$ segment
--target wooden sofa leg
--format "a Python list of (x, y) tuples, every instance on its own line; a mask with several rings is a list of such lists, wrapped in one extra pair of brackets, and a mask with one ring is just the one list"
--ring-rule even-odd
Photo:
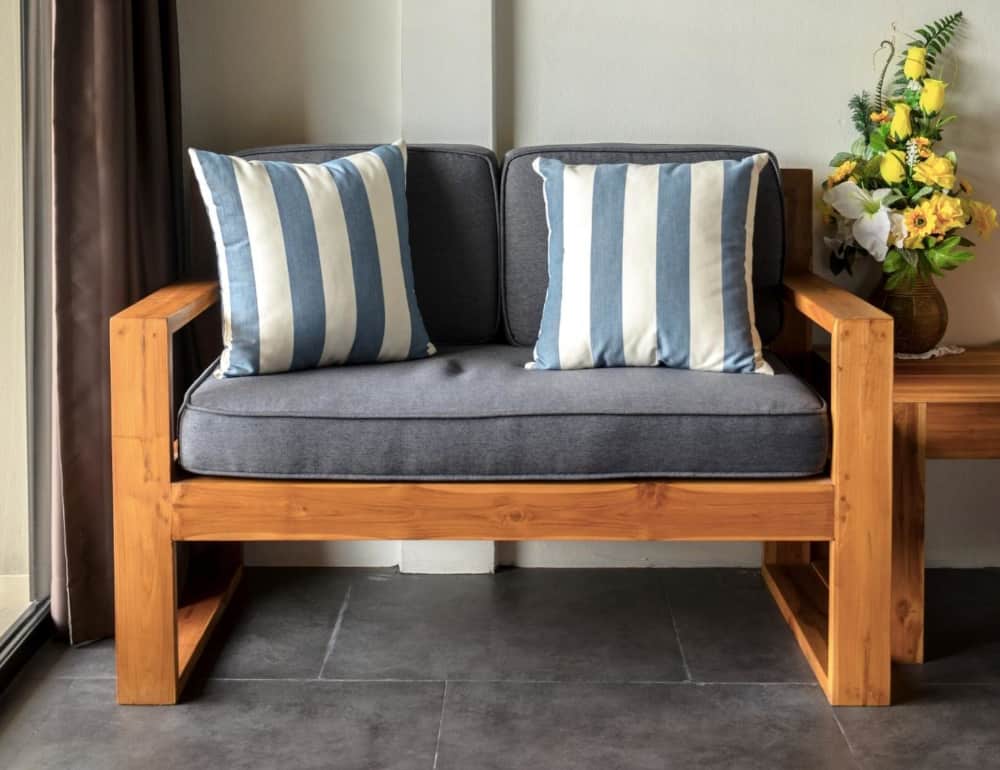
[(890, 701), (891, 618), (892, 428), (892, 323), (888, 319), (838, 322), (832, 335), (831, 400), (834, 441), (831, 474), (836, 488), (834, 538), (830, 545), (829, 590), (829, 697), (834, 705), (888, 705)]
[[(121, 704), (167, 705), (177, 703), (180, 690), (178, 664), (175, 551), (173, 542), (156, 542), (136, 531), (137, 527), (123, 523), (116, 526), (116, 562), (115, 567), (116, 609), (117, 700)], [(153, 518), (147, 508), (146, 517)]]
[(116, 317), (111, 321), (111, 370), (117, 686), (119, 704), (172, 704), (178, 700), (177, 605), (175, 550), (171, 535), (172, 512), (170, 494), (172, 460), (171, 351), (170, 331), (166, 321)]

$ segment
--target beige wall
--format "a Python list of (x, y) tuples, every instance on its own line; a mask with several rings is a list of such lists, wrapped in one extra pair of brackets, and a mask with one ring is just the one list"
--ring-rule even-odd
[[(440, 8), (456, 0), (179, 0), (186, 137), (190, 144), (222, 150), (272, 143), (391, 140), (413, 125), (421, 140), (483, 142), (482, 93), (471, 99), (450, 84), (456, 69), (480, 74), (493, 65), (494, 128), (500, 152), (518, 144), (588, 141), (712, 142), (758, 144), (773, 149), (785, 166), (808, 166), (823, 175), (827, 159), (853, 139), (845, 103), (853, 92), (874, 82), (873, 51), (894, 19), (903, 32), (954, 9), (952, 4), (925, 0), (842, 0), (836, 3), (784, 0), (719, 0), (709, 3), (677, 3), (658, 0), (495, 0), (494, 46), (468, 43), (469, 29), (439, 26), (427, 33), (447, 42), (450, 34), (467, 38), (455, 50), (483, 57), (473, 66), (457, 64), (434, 45), (415, 46), (401, 37), (401, 28), (419, 29), (421, 6)], [(962, 118), (948, 130), (947, 141), (959, 151), (962, 176), (968, 177), (982, 197), (1000, 205), (1000, 153), (996, 152), (1000, 118), (1000, 47), (993, 43), (1000, 21), (1000, 2), (969, 0), (962, 4), (969, 19), (955, 65), (947, 71), (950, 107)], [(1000, 462), (932, 463), (929, 472), (929, 559), (931, 563), (1000, 564), (999, 496), (994, 483)], [(759, 552), (754, 545), (710, 546), (687, 544), (526, 544), (502, 549), (502, 558), (526, 564), (753, 564)], [(953, 312), (948, 341), (974, 344), (1000, 340), (1000, 235), (979, 248), (977, 260), (940, 282)], [(437, 72), (443, 75), (439, 97), (476, 115), (461, 115), (441, 128), (407, 118), (406, 74)], [(372, 564), (387, 551), (341, 545), (336, 551), (319, 547), (310, 552), (317, 558)]]
[(400, 122), (400, 0), (178, 0), (185, 140), (190, 145), (206, 149), (228, 151), (272, 144), (389, 141), (398, 139)]
[(25, 341), (25, 292), (23, 232), (20, 24), (19, 2), (0, 2), (0, 359), (4, 364), (0, 369), (0, 574), (26, 574), (28, 570), (28, 531), (26, 362)]

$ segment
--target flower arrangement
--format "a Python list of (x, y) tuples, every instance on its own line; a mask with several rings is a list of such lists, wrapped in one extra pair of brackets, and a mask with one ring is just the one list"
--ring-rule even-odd
[(835, 234), (824, 239), (831, 252), (831, 268), (835, 274), (852, 268), (856, 255), (865, 253), (880, 263), (889, 289), (920, 276), (925, 278), (952, 270), (973, 257), (967, 249), (975, 244), (957, 232), (971, 224), (985, 238), (997, 227), (997, 212), (990, 204), (972, 199), (972, 187), (957, 178), (958, 157), (952, 150), (941, 154), (936, 148), (945, 127), (957, 117), (942, 114), (949, 84), (933, 76), (936, 63), (964, 20), (961, 11), (921, 27), (911, 37), (912, 44), (897, 58), (897, 72), (888, 91), (885, 87), (886, 73), (895, 55), (894, 42), (883, 40), (879, 50), (890, 50), (873, 96), (865, 90), (850, 100), (853, 122), (860, 135), (849, 151), (836, 154), (830, 164), (834, 169), (823, 184), (822, 207), (826, 223), (835, 227)]

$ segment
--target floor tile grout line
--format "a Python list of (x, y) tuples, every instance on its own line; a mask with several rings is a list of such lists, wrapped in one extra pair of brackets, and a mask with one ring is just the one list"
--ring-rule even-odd
[(348, 583), (347, 589), (332, 630), (326, 649), (325, 654), (318, 673), (315, 679), (322, 679), (325, 669), (334, 649), (350, 599), (353, 587), (353, 581)]
[(838, 716), (835, 708), (831, 708), (831, 712), (834, 720), (848, 748), (850, 754), (856, 766), (860, 767), (860, 758), (848, 736), (845, 729)]
[[(818, 687), (817, 682), (801, 680), (779, 681), (755, 681), (723, 680), (719, 681), (636, 679), (632, 680), (544, 679), (451, 678), (447, 679), (415, 678), (281, 677), (229, 677), (207, 676), (206, 681), (225, 682), (268, 682), (301, 683), (321, 682), (330, 683), (386, 684), (427, 683), (535, 685), (642, 686), (741, 687)], [(113, 675), (54, 675), (50, 678), (57, 680), (113, 681), (117, 678)], [(989, 683), (959, 683), (955, 686), (974, 686), (997, 687)]]
[(445, 679), (443, 688), (441, 708), (432, 766), (431, 770), (436, 770), (438, 765), (440, 747), (444, 721), (449, 680)]
[(670, 592), (666, 580), (661, 578), (664, 598), (666, 602), (668, 612), (680, 655), (682, 664), (687, 681), (694, 681), (684, 650), (674, 612), (670, 596)]

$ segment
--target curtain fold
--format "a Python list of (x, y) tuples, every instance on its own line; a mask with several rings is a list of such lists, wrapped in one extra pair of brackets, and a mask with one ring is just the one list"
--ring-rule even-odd
[(66, 605), (55, 619), (75, 644), (113, 634), (113, 563), (108, 320), (110, 316), (146, 294), (176, 279), (184, 263), (182, 228), (182, 157), (176, 11), (173, 0), (57, 0), (54, 10), (52, 46), (53, 218), (56, 464), (64, 538), (64, 564), (53, 564), (53, 575), (65, 577)]

